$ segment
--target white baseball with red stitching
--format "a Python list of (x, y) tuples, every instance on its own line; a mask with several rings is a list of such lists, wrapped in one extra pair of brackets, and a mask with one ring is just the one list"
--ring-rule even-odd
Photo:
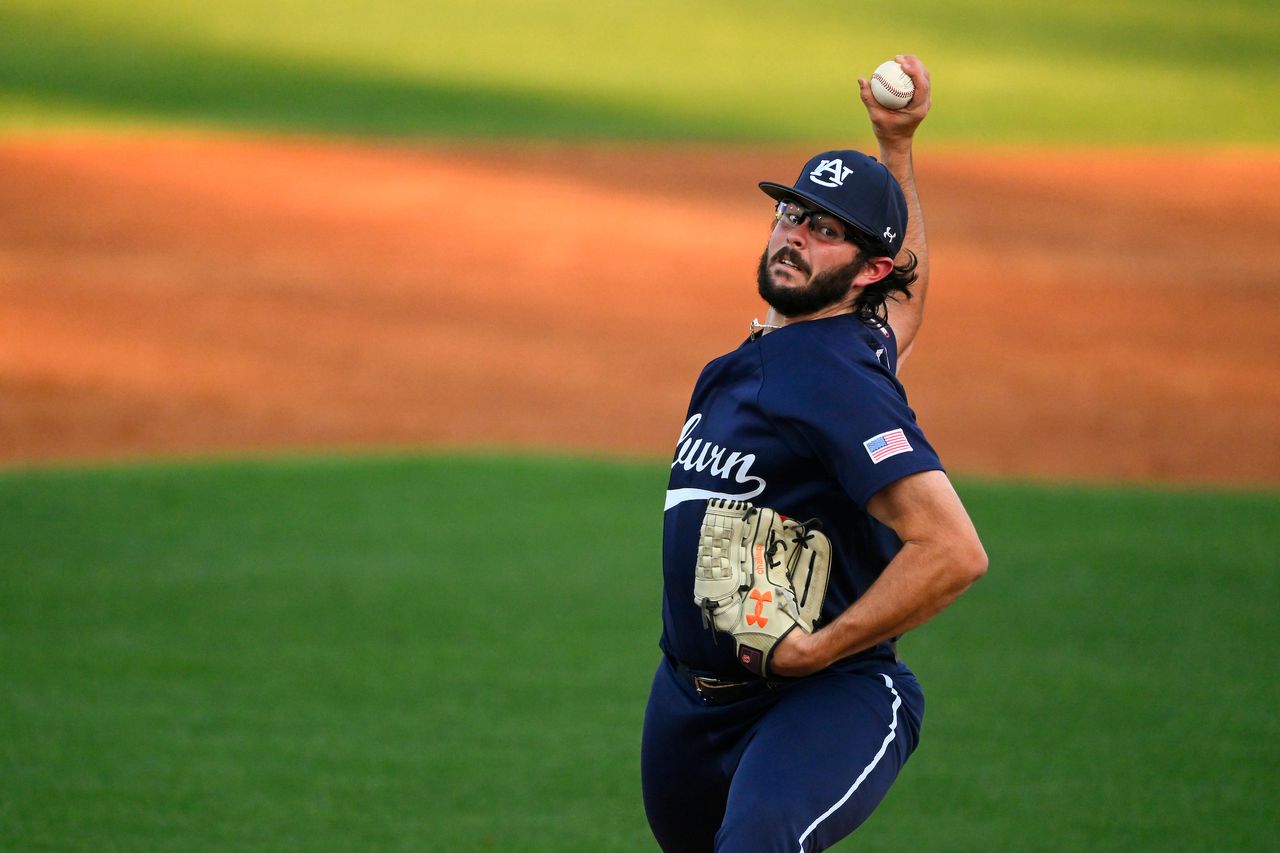
[(870, 84), (873, 95), (878, 103), (887, 108), (896, 110), (905, 107), (910, 101), (914, 93), (914, 83), (897, 61), (889, 60), (877, 67), (873, 73)]

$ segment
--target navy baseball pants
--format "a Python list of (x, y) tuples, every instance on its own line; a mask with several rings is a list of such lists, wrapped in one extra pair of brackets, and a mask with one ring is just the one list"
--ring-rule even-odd
[(908, 667), (893, 661), (866, 662), (851, 670), (827, 670), (760, 695), (719, 706), (706, 706), (689, 683), (665, 658), (655, 676), (645, 717), (642, 760), (644, 802), (651, 829), (665, 853), (765, 853), (769, 851), (809, 853), (823, 850), (855, 830), (881, 801), (917, 743), (924, 706), (922, 690)]

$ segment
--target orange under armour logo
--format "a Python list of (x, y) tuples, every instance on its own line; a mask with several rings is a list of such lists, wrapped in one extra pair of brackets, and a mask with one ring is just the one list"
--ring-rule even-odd
[(758, 589), (752, 589), (749, 595), (750, 598), (756, 601), (754, 613), (746, 615), (746, 623), (749, 625), (756, 625), (762, 628), (766, 626), (769, 617), (761, 616), (765, 602), (773, 602), (772, 592), (768, 591), (762, 592)]

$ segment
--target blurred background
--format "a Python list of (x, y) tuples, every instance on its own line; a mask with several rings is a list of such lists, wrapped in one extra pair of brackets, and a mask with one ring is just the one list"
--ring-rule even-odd
[(1276, 605), (1280, 516), (1280, 39), (1274, 3), (929, 1), (898, 12), (846, 4), (489, 2), (136, 2), (0, 0), (0, 805), (0, 846), (6, 849), (201, 848), (653, 850), (639, 799), (639, 729), (659, 631), (661, 492), (690, 389), (703, 363), (738, 344), (762, 307), (751, 279), (772, 218), (757, 180), (790, 182), (811, 153), (836, 146), (876, 151), (855, 81), (895, 54), (916, 53), (932, 71), (934, 108), (917, 135), (915, 161), (934, 263), (927, 321), (902, 378), (920, 421), (947, 463), (992, 557), (990, 574), (949, 612), (903, 641), (931, 703), (922, 746), (857, 842), (866, 849), (1273, 849), (1278, 837)]

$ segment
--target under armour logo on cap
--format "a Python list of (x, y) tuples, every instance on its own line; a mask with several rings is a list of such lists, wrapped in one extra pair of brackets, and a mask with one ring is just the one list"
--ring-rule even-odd
[[(843, 164), (842, 159), (836, 159), (825, 159), (809, 173), (809, 179), (815, 183), (828, 187), (837, 187), (842, 186), (845, 179), (854, 171)], [(827, 179), (819, 177), (825, 173), (830, 173), (831, 177)]]
[(888, 243), (892, 243), (898, 236), (892, 231), (890, 227), (886, 227), (883, 236)]

